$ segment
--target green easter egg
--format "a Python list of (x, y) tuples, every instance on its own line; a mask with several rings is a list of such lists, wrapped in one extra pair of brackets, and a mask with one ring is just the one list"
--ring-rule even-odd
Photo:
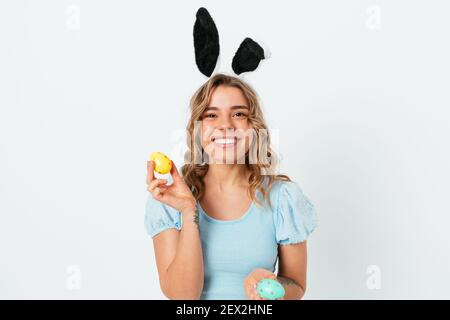
[(284, 287), (277, 281), (272, 279), (263, 279), (258, 282), (256, 290), (261, 298), (265, 298), (269, 300), (275, 300), (284, 297), (285, 293)]

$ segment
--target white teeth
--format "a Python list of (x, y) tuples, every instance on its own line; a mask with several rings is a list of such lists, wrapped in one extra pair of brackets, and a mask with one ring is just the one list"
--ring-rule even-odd
[(216, 138), (214, 141), (214, 143), (221, 144), (233, 144), (235, 143), (235, 139), (228, 139)]

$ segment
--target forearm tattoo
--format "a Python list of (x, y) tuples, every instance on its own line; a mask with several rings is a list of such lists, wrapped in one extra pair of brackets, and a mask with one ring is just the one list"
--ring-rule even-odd
[(194, 215), (194, 222), (197, 226), (198, 228), (199, 226), (199, 212), (197, 208), (195, 208)]
[(280, 276), (277, 276), (277, 279), (283, 286), (288, 285), (292, 285), (299, 286), (300, 288), (299, 284), (298, 284), (294, 281), (292, 279)]
[[(189, 223), (193, 222), (197, 229), (200, 230), (199, 223), (199, 212), (197, 208), (194, 208), (193, 211), (187, 211), (182, 214), (182, 221), (183, 221), (182, 225), (184, 226), (185, 223)], [(182, 229), (184, 229), (183, 227)]]

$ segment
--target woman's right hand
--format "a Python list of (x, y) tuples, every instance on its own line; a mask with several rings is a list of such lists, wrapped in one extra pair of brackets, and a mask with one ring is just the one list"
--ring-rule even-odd
[(152, 195), (154, 199), (170, 206), (178, 211), (184, 213), (190, 210), (195, 210), (196, 201), (192, 193), (182, 177), (179, 173), (173, 161), (171, 159), (172, 165), (170, 173), (174, 183), (167, 187), (167, 179), (159, 179), (155, 178), (154, 173), (155, 164), (152, 160), (147, 162), (147, 189)]

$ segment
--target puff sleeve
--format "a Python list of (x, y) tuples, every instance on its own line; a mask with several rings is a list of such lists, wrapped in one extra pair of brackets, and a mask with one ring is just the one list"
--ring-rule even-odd
[(152, 237), (167, 229), (172, 228), (179, 230), (181, 230), (182, 222), (181, 212), (179, 212), (175, 209), (156, 200), (149, 194), (147, 198), (145, 210), (145, 220), (144, 222), (147, 233)]
[(279, 188), (277, 208), (274, 217), (276, 236), (277, 243), (282, 245), (299, 243), (305, 241), (317, 226), (318, 222), (317, 216), (315, 208), (306, 195), (304, 195), (298, 184), (292, 181), (287, 182), (283, 182)]

